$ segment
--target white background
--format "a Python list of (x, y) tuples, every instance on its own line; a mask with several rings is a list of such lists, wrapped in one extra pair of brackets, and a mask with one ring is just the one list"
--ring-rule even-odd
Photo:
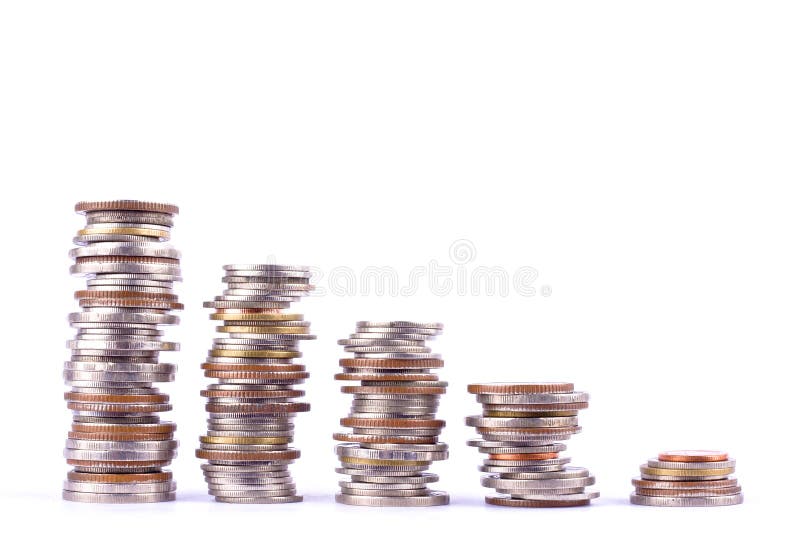
[[(6, 1), (0, 3), (0, 170), (3, 181), (3, 263), (2, 502), (3, 523), (46, 524), (61, 530), (226, 529), (320, 528), (338, 530), (380, 524), (381, 531), (535, 528), (673, 531), (694, 526), (744, 528), (771, 522), (794, 496), (794, 431), (800, 259), (797, 253), (800, 98), (798, 9), (797, 2), (689, 1), (235, 1)], [(184, 349), (164, 359), (179, 363), (178, 381), (163, 388), (172, 394), (182, 447), (174, 466), (180, 502), (153, 506), (104, 507), (63, 503), (59, 491), (67, 468), (60, 454), (70, 419), (62, 398), (61, 371), (73, 293), (83, 282), (68, 276), (70, 240), (84, 220), (71, 212), (75, 201), (113, 198), (173, 201), (181, 205), (172, 242), (183, 251), (182, 324), (168, 332)], [(435, 295), (425, 286), (411, 296), (337, 295), (309, 298), (295, 307), (311, 321), (318, 340), (304, 344), (312, 412), (298, 417), (297, 445), (304, 455), (292, 471), (306, 502), (301, 505), (236, 507), (210, 503), (193, 450), (205, 429), (200, 366), (214, 331), (201, 302), (220, 292), (222, 263), (273, 260), (361, 272), (369, 266), (393, 266), (403, 281), (414, 266), (451, 265), (449, 247), (456, 239), (470, 239), (477, 254), (466, 266), (534, 267), (552, 296)], [(350, 403), (332, 379), (342, 352), (336, 344), (361, 318), (444, 321), (445, 333), (433, 344), (446, 358), (441, 375), (452, 384), (441, 407), (452, 459), (433, 465), (453, 499), (449, 508), (387, 511), (334, 505), (336, 481), (332, 434)], [(473, 380), (569, 380), (592, 395), (591, 407), (580, 414), (584, 431), (568, 443), (573, 463), (591, 468), (603, 497), (586, 509), (517, 511), (487, 507), (463, 417), (479, 410), (465, 385)], [(735, 457), (746, 504), (726, 509), (670, 510), (629, 506), (626, 500), (639, 464), (663, 448), (725, 448)]]

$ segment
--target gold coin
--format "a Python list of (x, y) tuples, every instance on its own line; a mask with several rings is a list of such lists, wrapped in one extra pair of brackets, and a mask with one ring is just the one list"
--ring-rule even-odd
[(144, 228), (137, 228), (86, 228), (78, 230), (78, 235), (95, 235), (110, 234), (131, 235), (135, 235), (153, 237), (169, 237), (169, 231)]
[(239, 350), (217, 349), (213, 349), (209, 351), (209, 355), (213, 357), (251, 358), (283, 358), (287, 359), (300, 357), (302, 353), (295, 351), (282, 351), (260, 350)]
[(237, 333), (264, 334), (304, 334), (309, 332), (308, 327), (281, 327), (259, 326), (216, 326), (216, 332)]
[(642, 474), (664, 476), (722, 476), (734, 473), (734, 468), (691, 469), (679, 469), (653, 468), (644, 464), (639, 467)]
[(216, 444), (255, 445), (284, 444), (289, 443), (289, 438), (283, 437), (241, 437), (219, 436), (201, 436), (199, 440), (203, 443)]

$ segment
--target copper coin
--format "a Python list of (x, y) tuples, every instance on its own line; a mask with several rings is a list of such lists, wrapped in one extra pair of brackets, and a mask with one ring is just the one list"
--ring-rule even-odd
[(342, 386), (341, 392), (351, 394), (376, 394), (380, 395), (389, 394), (430, 395), (441, 395), (446, 393), (446, 388), (440, 387), (426, 387), (388, 386)]
[(515, 394), (538, 393), (568, 393), (574, 391), (574, 384), (562, 382), (534, 382), (530, 383), (495, 383), (469, 384), (467, 388), (469, 393), (478, 394), (493, 394), (500, 395)]
[(77, 213), (82, 214), (94, 211), (145, 211), (175, 215), (179, 213), (179, 208), (175, 205), (164, 203), (133, 200), (115, 200), (111, 201), (81, 201), (76, 203), (74, 208)]
[(436, 443), (436, 437), (418, 436), (387, 436), (341, 433), (334, 433), (333, 437), (335, 440), (348, 442), (378, 444), (431, 444)]
[(303, 396), (305, 392), (301, 390), (293, 390), (284, 389), (280, 390), (205, 390), (201, 391), (201, 396), (209, 398), (291, 398)]
[(420, 428), (442, 428), (446, 425), (444, 420), (429, 420), (407, 419), (381, 418), (369, 419), (350, 417), (340, 419), (341, 426), (360, 428), (405, 428), (409, 429)]
[(176, 423), (166, 422), (160, 423), (127, 425), (129, 424), (112, 424), (90, 423), (72, 423), (72, 430), (76, 432), (81, 432), (92, 433), (96, 432), (119, 433), (156, 433), (161, 434), (174, 432), (177, 428)]
[(122, 403), (145, 404), (151, 403), (154, 404), (165, 403), (169, 401), (169, 395), (163, 394), (137, 395), (121, 395), (99, 394), (94, 394), (74, 392), (64, 392), (64, 399), (70, 401), (96, 403)]
[(661, 452), (658, 457), (659, 461), (674, 462), (709, 462), (726, 461), (729, 457), (727, 452), (710, 450), (676, 450), (672, 451)]
[(545, 460), (558, 458), (558, 452), (554, 452), (550, 453), (527, 453), (505, 454), (489, 454), (489, 459), (496, 460), (511, 460), (515, 461), (526, 460)]
[(203, 459), (214, 461), (279, 461), (292, 460), (300, 457), (300, 451), (296, 449), (292, 449), (272, 451), (226, 451), (198, 449), (195, 452), (196, 457)]
[(443, 360), (429, 358), (421, 359), (417, 359), (361, 358), (345, 358), (339, 360), (339, 366), (347, 368), (370, 368), (375, 369), (379, 368), (398, 369), (423, 369), (440, 368), (444, 366)]
[(67, 474), (67, 480), (72, 482), (105, 483), (114, 484), (137, 483), (153, 483), (169, 481), (173, 478), (172, 472), (166, 471), (147, 473), (139, 473), (117, 474), (111, 473), (107, 474), (70, 471)]

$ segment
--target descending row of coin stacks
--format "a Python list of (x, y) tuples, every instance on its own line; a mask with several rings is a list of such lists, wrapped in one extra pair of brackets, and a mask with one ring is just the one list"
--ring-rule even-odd
[(722, 451), (697, 450), (679, 450), (675, 451), (662, 452), (657, 459), (651, 459), (640, 467), (641, 477), (632, 480), (635, 490), (630, 499), (631, 503), (638, 505), (680, 507), (736, 505), (744, 501), (737, 479), (728, 477), (735, 471), (735, 461)]
[(334, 439), (350, 443), (336, 445), (335, 450), (341, 463), (338, 473), (350, 476), (348, 480), (339, 482), (340, 489), (335, 501), (345, 504), (369, 506), (429, 506), (449, 504), (449, 497), (446, 493), (429, 489), (427, 485), (438, 480), (438, 476), (425, 471), (433, 461), (444, 460), (448, 457), (448, 445), (437, 440), (445, 421), (436, 419), (439, 396), (445, 393), (447, 384), (430, 370), (443, 367), (441, 355), (431, 353), (425, 342), (442, 332), (442, 324), (394, 321), (389, 322), (359, 322), (353, 335), (339, 342), (350, 355), (339, 362), (344, 371), (335, 376), (336, 380), (361, 381), (359, 386), (342, 386), (342, 392), (354, 395), (349, 416), (340, 420), (342, 426), (352, 428), (352, 433), (335, 433)]
[(304, 366), (293, 361), (302, 356), (297, 342), (314, 338), (301, 314), (288, 313), (285, 309), (311, 291), (309, 267), (266, 264), (224, 265), (225, 275), (222, 280), (227, 286), (222, 295), (203, 305), (215, 310), (210, 319), (224, 321), (216, 330), (229, 336), (215, 339), (203, 368), (207, 377), (219, 380), (200, 393), (207, 398), (206, 410), (209, 414), (207, 435), (201, 437), (196, 456), (209, 462), (202, 465), (209, 492), (218, 502), (264, 504), (301, 502), (287, 466), (300, 456), (300, 451), (289, 447), (294, 435), (294, 415), (310, 410), (309, 404), (295, 401), (305, 393), (292, 387), (309, 377)]
[(73, 412), (73, 422), (64, 453), (72, 468), (64, 484), (63, 499), (80, 502), (135, 503), (175, 500), (175, 485), (171, 472), (162, 470), (176, 456), (175, 424), (160, 420), (159, 413), (170, 410), (169, 397), (153, 387), (153, 383), (172, 381), (176, 370), (174, 364), (158, 363), (160, 351), (178, 350), (177, 343), (163, 341), (160, 326), (177, 324), (178, 318), (169, 312), (183, 308), (173, 290), (173, 282), (180, 280), (179, 252), (167, 243), (177, 206), (161, 203), (124, 200), (77, 203), (75, 211), (86, 215), (86, 225), (73, 240), (79, 247), (69, 252), (75, 263), (70, 272), (87, 278), (87, 288), (74, 293), (83, 311), (70, 314), (69, 321), (78, 333), (68, 344), (72, 358), (65, 363), (64, 378), (71, 390), (65, 393), (68, 406)]
[(568, 467), (571, 458), (558, 456), (567, 447), (562, 443), (580, 430), (577, 418), (578, 410), (588, 408), (588, 394), (575, 391), (572, 383), (491, 383), (468, 385), (468, 391), (476, 395), (483, 408), (482, 415), (467, 417), (466, 424), (476, 428), (482, 439), (469, 441), (468, 445), (476, 447), (489, 456), (478, 469), (488, 474), (481, 479), (482, 486), (494, 489), (498, 494), (484, 498), (488, 504), (524, 508), (562, 507), (587, 505), (600, 494), (584, 491), (596, 481), (585, 468)]

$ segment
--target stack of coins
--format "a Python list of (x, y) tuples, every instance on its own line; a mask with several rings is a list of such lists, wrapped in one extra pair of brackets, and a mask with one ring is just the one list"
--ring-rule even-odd
[(292, 387), (309, 377), (304, 365), (292, 362), (302, 356), (297, 342), (316, 338), (309, 334), (309, 325), (300, 314), (289, 313), (284, 310), (311, 291), (309, 267), (263, 264), (224, 265), (225, 275), (222, 280), (227, 286), (222, 295), (203, 305), (216, 311), (209, 316), (224, 323), (216, 329), (228, 336), (215, 339), (203, 367), (206, 377), (218, 380), (201, 393), (207, 400), (206, 410), (209, 414), (207, 435), (201, 437), (197, 457), (209, 461), (201, 466), (210, 492), (218, 502), (264, 504), (301, 502), (302, 496), (297, 495), (288, 467), (301, 452), (288, 446), (293, 440), (295, 413), (309, 411), (309, 404), (295, 401), (305, 393)]
[(630, 496), (631, 503), (639, 505), (676, 507), (721, 506), (741, 504), (744, 499), (737, 479), (728, 477), (735, 471), (735, 460), (729, 458), (727, 453), (720, 451), (698, 450), (679, 450), (660, 453), (657, 459), (650, 459), (647, 463), (640, 466), (641, 478), (631, 480), (636, 490)]
[(88, 278), (86, 289), (74, 293), (83, 311), (70, 314), (69, 321), (78, 334), (67, 344), (72, 353), (70, 361), (65, 362), (64, 379), (71, 390), (64, 395), (73, 413), (73, 422), (64, 453), (68, 464), (73, 466), (64, 485), (63, 498), (70, 501), (112, 503), (137, 503), (175, 500), (175, 487), (171, 472), (162, 470), (176, 456), (175, 424), (160, 421), (159, 412), (170, 411), (169, 397), (153, 387), (153, 383), (173, 381), (175, 365), (159, 362), (159, 351), (178, 350), (178, 344), (162, 340), (161, 325), (175, 325), (179, 319), (170, 312), (183, 308), (173, 290), (173, 282), (180, 280), (179, 252), (167, 243), (177, 206), (162, 203), (122, 200), (78, 203), (74, 210), (86, 216), (86, 225), (73, 240), (79, 247), (69, 252), (75, 262), (70, 273)]
[(339, 482), (340, 492), (336, 496), (336, 501), (343, 504), (370, 506), (431, 506), (449, 504), (448, 493), (428, 489), (427, 484), (438, 481), (438, 476), (425, 471), (433, 461), (444, 460), (448, 458), (448, 445), (437, 440), (445, 421), (435, 419), (439, 396), (445, 393), (447, 384), (430, 370), (444, 366), (440, 355), (431, 353), (425, 342), (442, 332), (441, 323), (392, 322), (357, 322), (356, 333), (338, 343), (351, 355), (339, 361), (344, 371), (335, 376), (336, 380), (360, 381), (360, 386), (343, 386), (341, 391), (354, 395), (349, 417), (341, 419), (342, 426), (351, 428), (353, 433), (335, 433), (334, 439), (350, 443), (337, 445), (335, 449), (342, 466), (335, 471), (349, 476), (350, 480)]
[(475, 428), (482, 438), (467, 442), (489, 456), (478, 469), (488, 475), (482, 477), (481, 484), (496, 491), (496, 495), (485, 497), (486, 504), (525, 508), (564, 507), (588, 505), (599, 493), (584, 491), (596, 481), (587, 469), (568, 466), (570, 458), (558, 456), (567, 447), (562, 443), (580, 430), (577, 418), (578, 410), (588, 408), (588, 394), (575, 391), (572, 383), (491, 383), (468, 385), (468, 391), (476, 395), (483, 408), (482, 415), (466, 417), (466, 424)]

